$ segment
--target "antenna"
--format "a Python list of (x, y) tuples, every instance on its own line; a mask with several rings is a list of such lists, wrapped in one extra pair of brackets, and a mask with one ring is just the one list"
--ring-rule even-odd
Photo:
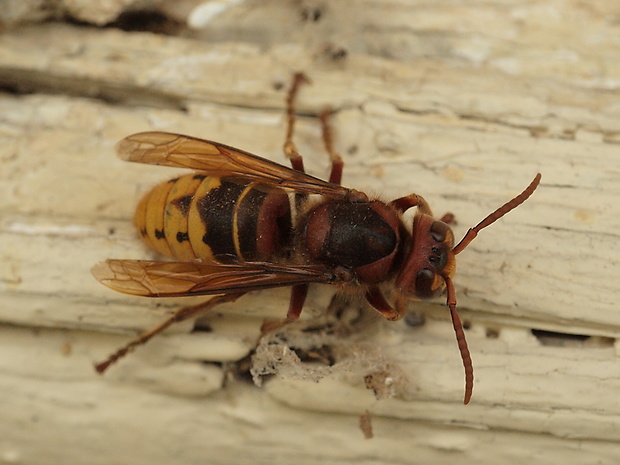
[[(447, 304), (449, 308), (454, 329), (465, 372), (465, 385), (464, 404), (468, 404), (471, 398), (473, 391), (473, 384), (474, 378), (472, 361), (461, 322), (456, 309), (456, 293), (451, 278), (447, 276), (443, 276), (446, 284), (447, 294)], [(463, 238), (452, 250), (455, 256), (467, 247), (476, 237), (479, 231), (490, 225), (521, 204), (531, 196), (540, 183), (541, 175), (539, 172), (526, 189), (520, 194), (490, 214), (477, 225), (469, 230)]]

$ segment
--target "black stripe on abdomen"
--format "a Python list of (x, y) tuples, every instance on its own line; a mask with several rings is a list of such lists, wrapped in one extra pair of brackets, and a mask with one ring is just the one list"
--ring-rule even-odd
[(204, 196), (196, 201), (200, 217), (205, 227), (206, 231), (202, 239), (204, 243), (210, 247), (216, 259), (220, 260), (229, 261), (237, 256), (234, 243), (233, 230), (235, 208), (239, 197), (247, 185), (229, 181), (222, 179), (221, 185), (211, 190)]

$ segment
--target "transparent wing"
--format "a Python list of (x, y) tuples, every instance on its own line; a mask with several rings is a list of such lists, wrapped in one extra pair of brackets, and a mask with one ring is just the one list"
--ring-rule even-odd
[(351, 190), (336, 185), (232, 147), (214, 142), (172, 133), (160, 132), (144, 132), (131, 135), (121, 140), (116, 147), (118, 156), (124, 160), (143, 163), (187, 168), (221, 176), (239, 176), (264, 183), (292, 189), (300, 193), (319, 194), (335, 197), (346, 197)]
[(322, 265), (281, 265), (259, 262), (239, 264), (225, 264), (136, 260), (111, 260), (99, 263), (92, 268), (92, 274), (103, 284), (119, 292), (140, 296), (157, 297), (228, 294), (277, 287), (311, 283), (330, 283), (342, 282), (345, 278), (337, 276), (331, 269)]

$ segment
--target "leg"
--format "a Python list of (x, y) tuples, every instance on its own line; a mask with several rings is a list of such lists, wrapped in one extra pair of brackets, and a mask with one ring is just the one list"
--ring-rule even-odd
[(287, 128), (284, 146), (284, 150), (285, 154), (290, 161), (293, 168), (298, 171), (305, 172), (303, 164), (303, 158), (299, 153), (292, 139), (294, 130), (295, 120), (294, 100), (302, 83), (309, 83), (309, 80), (303, 73), (299, 72), (294, 75), (292, 84), (286, 99), (287, 113)]
[(140, 345), (144, 344), (156, 335), (160, 333), (173, 324), (199, 315), (222, 303), (233, 302), (244, 294), (228, 294), (213, 297), (207, 301), (197, 305), (191, 306), (183, 307), (178, 310), (170, 317), (157, 326), (142, 334), (108, 357), (105, 361), (95, 364), (95, 370), (101, 374), (112, 364)]
[(421, 213), (433, 216), (432, 213), (431, 208), (423, 197), (416, 194), (410, 194), (410, 195), (396, 199), (390, 202), (390, 205), (402, 212), (404, 212), (410, 208), (416, 206)]
[(332, 164), (329, 182), (340, 185), (342, 176), (343, 166), (343, 161), (339, 153), (334, 151), (332, 141), (332, 132), (329, 123), (330, 110), (324, 110), (319, 116), (322, 127), (322, 131), (325, 148), (330, 158)]
[[(396, 199), (390, 202), (391, 205), (403, 213), (410, 208), (416, 206), (421, 213), (433, 216), (430, 207), (423, 197), (416, 194), (412, 194), (407, 196)], [(456, 224), (456, 220), (454, 214), (448, 212), (441, 217), (440, 221), (441, 221), (447, 224)]]
[(307, 294), (309, 286), (308, 284), (299, 284), (292, 287), (290, 303), (287, 317), (283, 320), (269, 320), (264, 322), (261, 328), (261, 336), (276, 331), (298, 319), (301, 313)]
[[(286, 99), (287, 113), (287, 129), (285, 138), (284, 149), (285, 154), (290, 161), (293, 169), (304, 172), (303, 158), (299, 153), (292, 139), (295, 125), (295, 115), (294, 102), (300, 86), (303, 83), (310, 83), (309, 79), (302, 73), (298, 72), (294, 76), (292, 84)], [(326, 110), (319, 115), (322, 127), (323, 141), (332, 163), (331, 173), (328, 181), (340, 185), (341, 181), (343, 166), (343, 162), (341, 156), (333, 150), (331, 129), (329, 125), (329, 119), (330, 111)]]
[(393, 308), (388, 304), (380, 290), (376, 287), (370, 287), (366, 294), (366, 300), (380, 313), (387, 319), (391, 321), (399, 320), (404, 314), (404, 308), (400, 308), (401, 304), (397, 305), (397, 309)]
[(452, 225), (456, 225), (457, 223), (456, 219), (453, 213), (449, 212), (448, 212), (444, 214), (440, 220), (441, 221), (449, 225), (452, 224)]

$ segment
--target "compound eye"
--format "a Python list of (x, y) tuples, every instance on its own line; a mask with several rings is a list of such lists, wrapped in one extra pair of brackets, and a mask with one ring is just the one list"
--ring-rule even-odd
[(415, 292), (418, 297), (430, 297), (434, 295), (433, 284), (435, 280), (435, 273), (428, 268), (423, 268), (417, 273), (415, 283)]
[(434, 221), (430, 228), (430, 234), (433, 239), (437, 242), (444, 242), (450, 229), (446, 224), (440, 221)]

